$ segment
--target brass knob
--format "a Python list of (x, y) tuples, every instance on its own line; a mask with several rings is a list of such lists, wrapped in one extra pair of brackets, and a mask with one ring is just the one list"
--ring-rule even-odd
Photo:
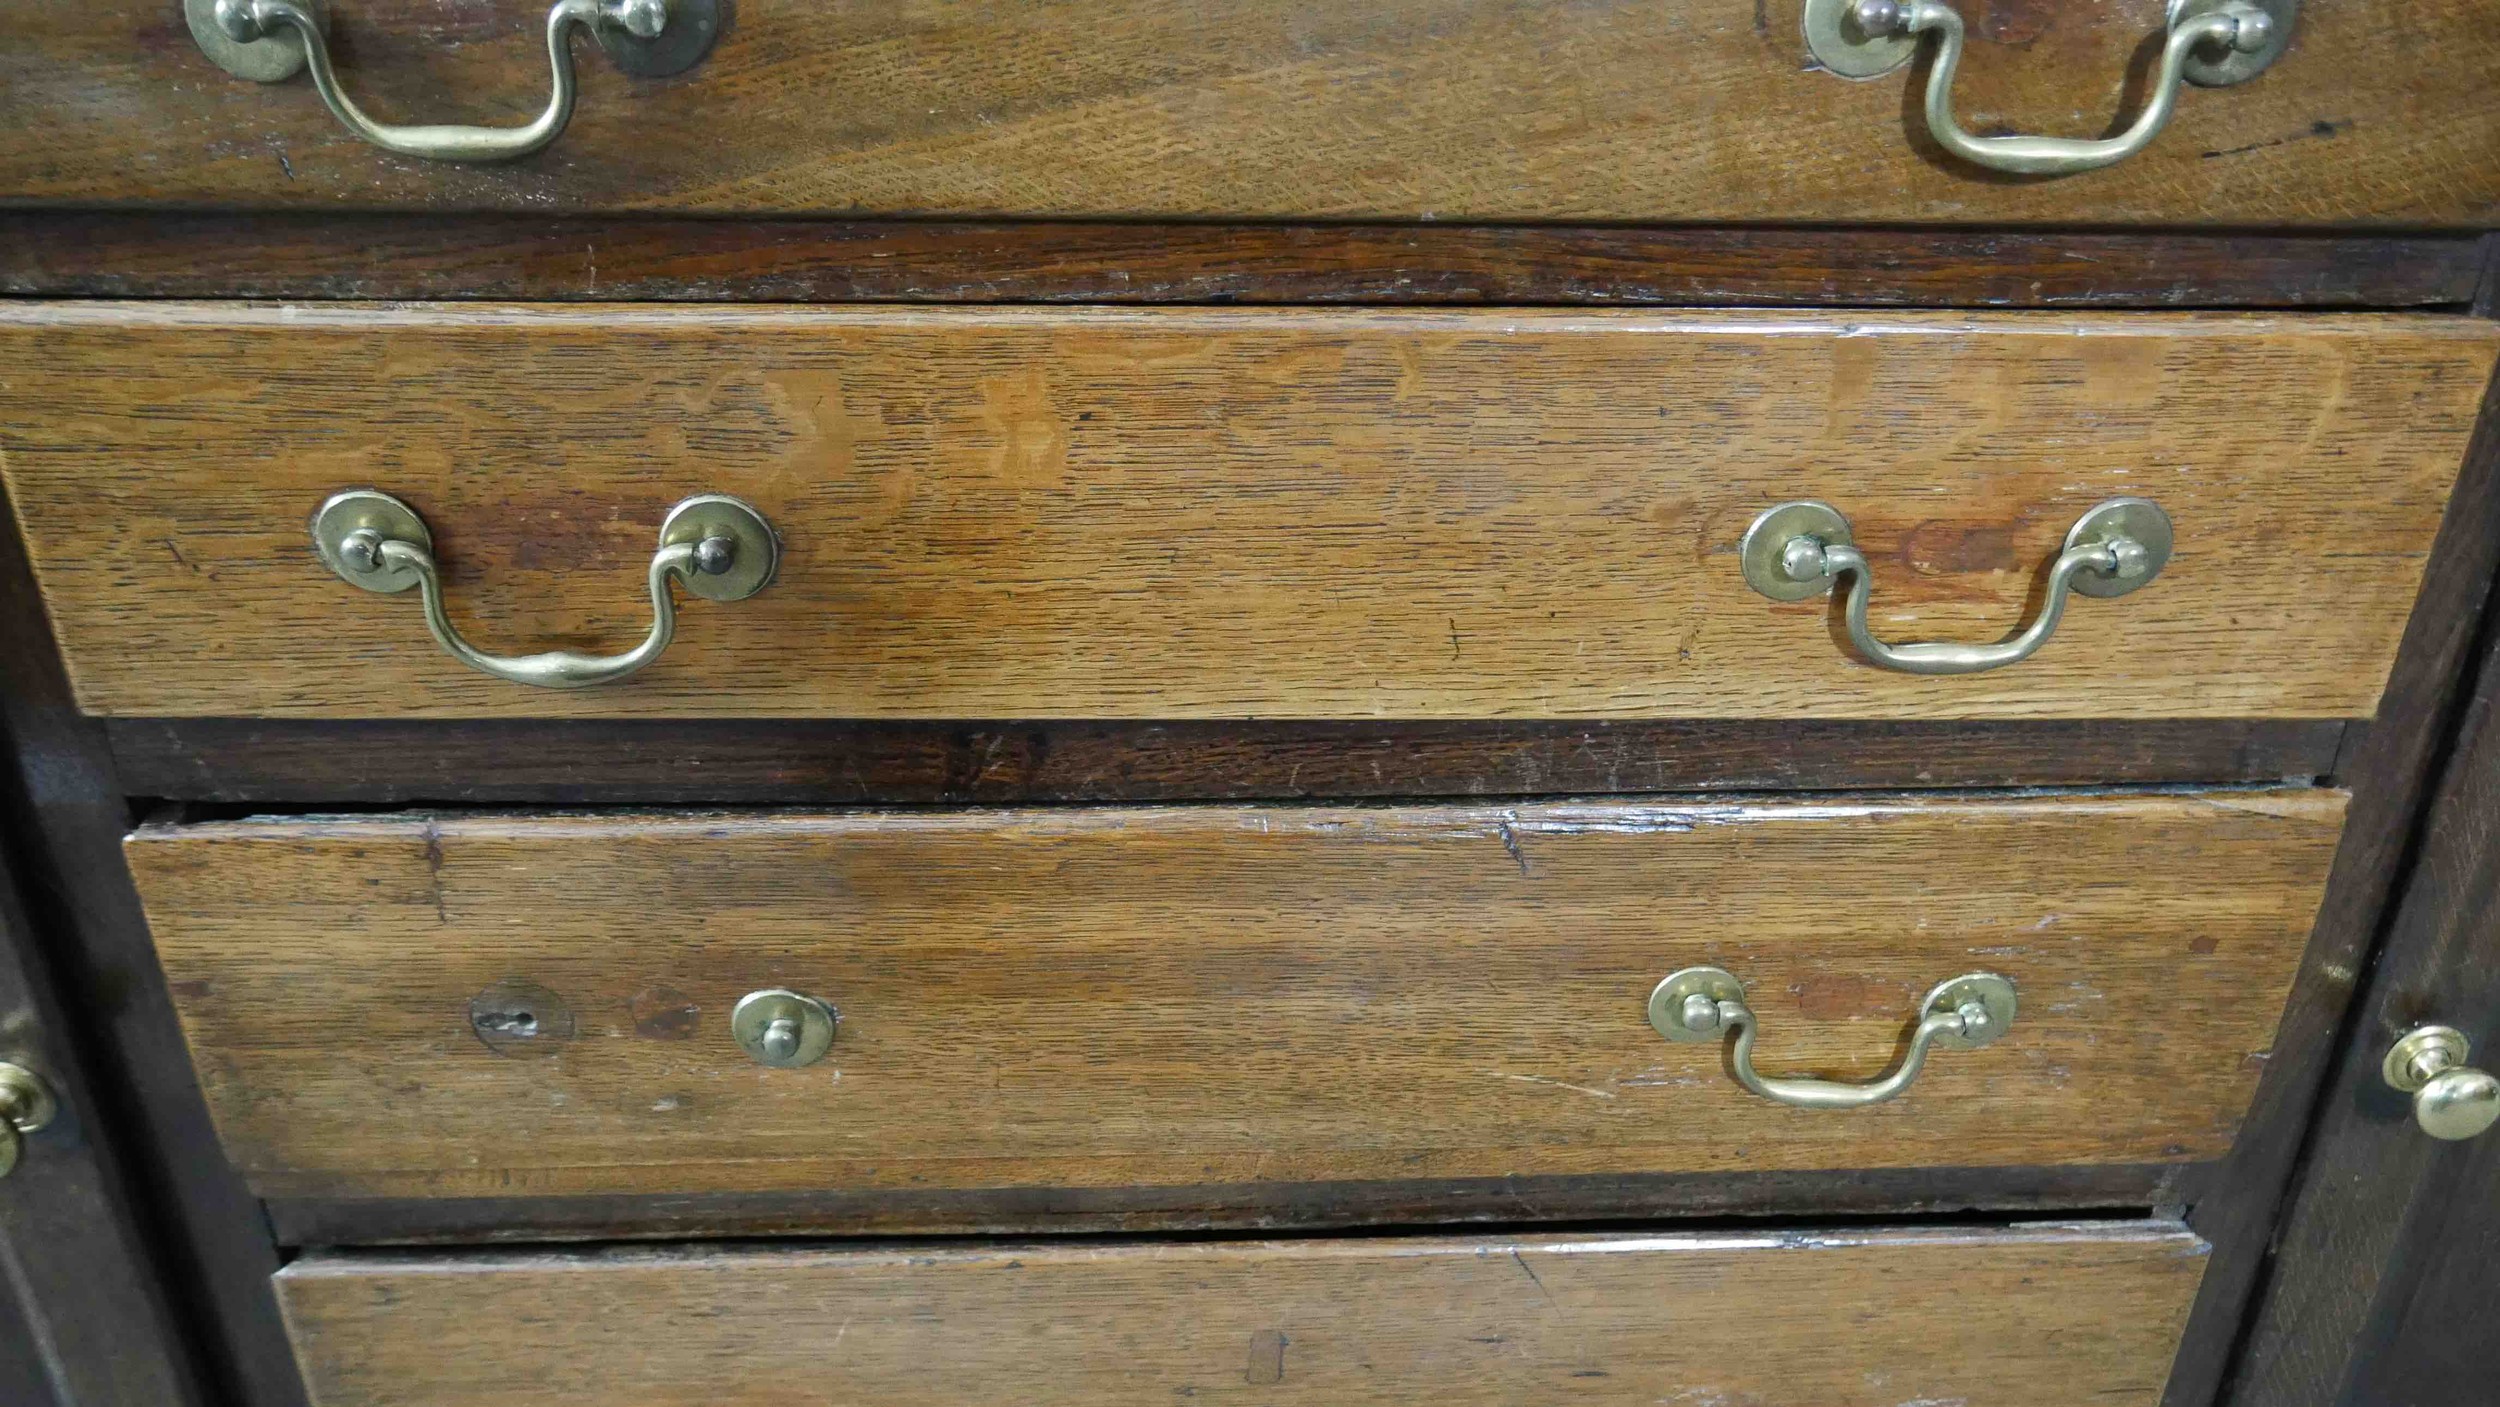
[(49, 1086), (34, 1072), (16, 1064), (0, 1062), (0, 1178), (14, 1171), (22, 1155), (24, 1135), (38, 1131), (49, 1123), (57, 1111), (57, 1101)]
[(2382, 1074), (2389, 1086), (2412, 1095), (2416, 1123), (2431, 1137), (2452, 1141), (2468, 1139), (2485, 1132), (2500, 1118), (2500, 1079), (2465, 1064), (2471, 1050), (2467, 1038), (2454, 1028), (2429, 1024), (2409, 1032), (2392, 1047), (2382, 1064)]
[(732, 1008), (731, 1035), (757, 1063), (776, 1068), (803, 1067), (822, 1059), (833, 1042), (839, 1019), (838, 1011), (821, 1000), (788, 989), (764, 989), (747, 994)]

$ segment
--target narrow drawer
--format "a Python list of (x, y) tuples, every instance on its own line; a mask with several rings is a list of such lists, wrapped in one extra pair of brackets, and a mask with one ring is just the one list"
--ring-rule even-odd
[[(1613, 0), (1597, 5), (1528, 5), (1495, 0), (1271, 0), (1235, 5), (1103, 0), (828, 5), (673, 0), (662, 57), (612, 63), (603, 47), (641, 48), (615, 34), (571, 41), (581, 98), (553, 147), (525, 161), (453, 165), (396, 155), (351, 137), (299, 75), (276, 83), (231, 76), (192, 36), (213, 12), (209, 0), (16, 1), (0, 72), (0, 196), (14, 203), (812, 214), (1681, 222), (2177, 223), (2222, 226), (2483, 224), (2500, 198), (2500, 153), (2486, 100), (2500, 80), (2500, 49), (2476, 0), (2271, 1), (2284, 52), (2256, 81), (2183, 91), (2165, 131), (2117, 165), (2059, 179), (2012, 179), (1942, 155), (1917, 112), (1927, 68), (1904, 41), (1883, 61), (1910, 66), (1857, 82), (1809, 44), (1810, 13), (1841, 24), (1830, 0)], [(2165, 89), (2145, 72), (2167, 26), (2165, 0), (2000, 8), (1955, 0), (1970, 37), (1949, 101), (1976, 129), (2086, 139), (2128, 125)], [(386, 121), (521, 126), (550, 99), (545, 0), (466, 6), (453, 20), (415, 0), (341, 0), (326, 7), (344, 94)], [(678, 50), (707, 18), (718, 26), (708, 57)]]
[(1566, 1401), (1600, 1407), (1740, 1403), (1753, 1407), (2154, 1407), (2203, 1269), (2206, 1246), (2174, 1222), (2111, 1222), (1989, 1230), (1736, 1234), (821, 1250), (711, 1248), (477, 1256), (312, 1255), (280, 1272), (277, 1285), (316, 1407), (548, 1407), (585, 1401), (623, 1407), (835, 1399), (907, 1407), (1010, 1402), (1145, 1407), (1196, 1399), (1339, 1407), (1427, 1402), (1473, 1407)]
[[(2182, 1162), (2215, 1158), (2233, 1142), (2315, 913), (2345, 808), (2340, 792), (2289, 790), (2230, 794), (1325, 809), (1229, 807), (824, 815), (464, 816), (248, 821), (139, 831), (127, 851), (228, 1154), (269, 1197), (466, 1196), (1131, 1186), (1203, 1187), (1317, 1180)], [(1901, 1067), (1932, 988), (1968, 973), (1999, 975), (2015, 992), (1987, 1046), (1935, 1050), (1900, 1098), (1860, 1108), (1791, 1108), (1735, 1084), (1730, 1024), (1689, 1043), (1661, 1034), (1684, 1000), (1653, 1001), (1664, 978), (1701, 965), (1723, 969), (1752, 1014), (1759, 1072), (1869, 1082)], [(757, 1062), (733, 1033), (742, 997), (775, 989), (823, 1001), (839, 1016), (819, 1060), (787, 1069)]]
[[(2500, 326), (2439, 316), (1625, 314), (1219, 311), (306, 308), (29, 304), (0, 307), (0, 435), (9, 489), (84, 708), (124, 716), (448, 717), (677, 715), (866, 718), (2348, 718), (2375, 710), (2500, 341)], [(306, 523), (337, 492), (362, 487), (395, 494), (410, 515), (363, 545), (431, 539), (449, 629), (489, 654), (620, 655), (644, 636), (671, 506), (712, 494), (742, 500), (779, 534), (735, 545), (712, 576), (680, 559), (676, 637), (639, 672), (597, 688), (533, 688), (451, 658), (422, 618), (414, 573), (326, 566)], [(1866, 581), (1873, 642), (2000, 643), (2062, 595), (2048, 569), (2101, 504), (2136, 496), (2167, 514), (2168, 561), (2117, 600), (2076, 595), (2036, 655), (1985, 671), (1939, 677), (1884, 668), (1842, 628), (1836, 600)], [(1747, 532), (1773, 506), (1812, 499), (1837, 511), (1866, 564), (1775, 600), (1747, 572), (1796, 572), (1780, 544), (1837, 542), (1828, 525)], [(2078, 593), (2120, 585), (2091, 567), (2071, 578)]]

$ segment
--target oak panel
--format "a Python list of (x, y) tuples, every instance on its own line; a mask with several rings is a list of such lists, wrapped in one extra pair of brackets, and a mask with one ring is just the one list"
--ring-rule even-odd
[[(0, 66), (0, 197), (61, 204), (798, 213), (1633, 221), (2482, 225), (2500, 205), (2500, 130), (2487, 101), (2500, 82), (2500, 39), (2481, 0), (2309, 0), (2285, 58), (2252, 84), (2184, 93), (2171, 127), (2140, 155), (2101, 171), (2055, 180), (2009, 179), (1946, 160), (1911, 122), (1910, 74), (1844, 82), (1809, 62), (1798, 0), (1611, 0), (1567, 5), (1491, 0), (1268, 0), (1256, 4), (1137, 0), (931, 0), (856, 6), (744, 0), (713, 56), (687, 75), (655, 82), (621, 76), (581, 40), (582, 97), (571, 129), (541, 157), (507, 165), (457, 167), (391, 156), (347, 137), (301, 80), (273, 88), (231, 78), (201, 56), (168, 0), (16, 1)], [(1972, 44), (1956, 89), (1962, 119), (1982, 129), (2093, 137), (2142, 105), (2145, 52), (2164, 26), (2163, 0), (2004, 0), (1968, 8)], [(542, 6), (361, 0), (330, 6), (346, 86), (382, 120), (520, 122), (546, 99)]]
[[(1326, 1180), (2201, 1161), (2227, 1150), (2266, 1053), (2341, 825), (2341, 792), (2287, 788), (2247, 793), (1706, 803), (605, 816), (460, 815), (246, 821), (142, 829), (127, 849), (227, 1152), (264, 1196), (487, 1196), (901, 1188), (1201, 1186)], [(2024, 994), (2016, 1030), (1983, 1052), (1939, 1054), (1908, 1097), (1858, 1112), (1791, 1111), (1742, 1092), (1714, 1046), (1669, 1046), (1645, 1022), (1647, 993), (1670, 970), (1707, 961), (1741, 976), (1764, 1023), (1763, 1066), (1865, 1080), (1887, 1068), (1927, 987), (1970, 969), (2002, 970)], [(767, 985), (815, 992), (844, 1013), (832, 1054), (795, 1072), (753, 1065), (726, 1034), (734, 1000)]]
[(318, 1407), (528, 1407), (587, 1401), (625, 1407), (835, 1398), (916, 1407), (999, 1402), (1129, 1407), (1205, 1398), (1334, 1407), (1432, 1402), (1468, 1407), (1565, 1400), (1605, 1407), (1743, 1402), (1751, 1407), (1881, 1407), (1950, 1402), (1975, 1407), (2125, 1407), (2155, 1403), (2205, 1256), (2203, 1244), (2174, 1223), (2147, 1221), (1965, 1230), (1107, 1245), (1061, 1244), (849, 1250), (692, 1247), (680, 1251), (306, 1257), (277, 1278)]
[[(0, 308), (0, 414), (9, 486), (84, 708), (102, 714), (320, 717), (700, 715), (865, 718), (2354, 717), (2374, 709), (2500, 339), (2500, 327), (2441, 316), (1760, 314), (1367, 311), (328, 308), (33, 304)], [(440, 655), (410, 600), (361, 593), (317, 563), (303, 522), (328, 492), (362, 483), (401, 493), (433, 526), (457, 622), (490, 649), (621, 649), (641, 632), (643, 568), (666, 507), (690, 492), (731, 492), (762, 507), (787, 541), (780, 579), (748, 602), (693, 605), (663, 662), (617, 687), (557, 694), (486, 678)], [(1877, 629), (1893, 638), (1997, 639), (2034, 608), (2040, 570), (2085, 507), (2122, 492), (2157, 497), (2178, 521), (2179, 551), (2160, 581), (2122, 601), (2082, 601), (2043, 654), (2013, 669), (1948, 679), (1897, 676), (1850, 660), (1822, 601), (1773, 604), (1744, 586), (1733, 553), (1747, 522), (1775, 501), (1817, 495), (1843, 506), (1878, 571)]]

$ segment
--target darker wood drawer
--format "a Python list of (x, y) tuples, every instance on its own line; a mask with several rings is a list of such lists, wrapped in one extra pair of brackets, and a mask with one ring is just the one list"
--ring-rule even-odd
[[(1526, 5), (1489, 0), (1291, 0), (1193, 6), (1130, 0), (912, 6), (739, 3), (709, 59), (674, 78), (630, 79), (577, 37), (581, 103), (554, 148), (518, 163), (457, 167), (388, 154), (348, 136), (300, 78), (271, 87), (231, 77), (202, 54), (174, 0), (19, 1), (0, 63), (0, 198), (47, 203), (818, 214), (1643, 222), (1948, 222), (1970, 224), (2477, 225), (2500, 203), (2500, 138), (2487, 103), (2500, 81), (2500, 46), (2477, 0), (2308, 0), (2281, 61), (2249, 84), (2184, 92), (2168, 131), (2119, 165), (2059, 179), (2010, 179), (1943, 157), (1914, 116), (1924, 66), (1859, 83), (1833, 76), (1807, 52), (1800, 0), (1623, 0), (1601, 5)], [(348, 94), (386, 121), (519, 124), (545, 103), (549, 85), (542, 0), (463, 6), (455, 15), (413, 0), (342, 0), (327, 7)], [(2029, 6), (2013, 14), (1961, 0), (1972, 36), (1953, 104), (1981, 129), (2093, 138), (2145, 104), (2144, 62), (2166, 25), (2163, 0)]]
[(1466, 1407), (1562, 1401), (1608, 1407), (1744, 1402), (1751, 1407), (2154, 1407), (2204, 1266), (2206, 1246), (2176, 1223), (2153, 1221), (1963, 1230), (1219, 1243), (522, 1253), (481, 1256), (311, 1255), (281, 1272), (277, 1284), (316, 1407), (549, 1407), (591, 1400), (612, 1407), (835, 1400), (905, 1407), (1008, 1402), (1148, 1407), (1195, 1399), (1343, 1407), (1431, 1402)]
[[(249, 821), (141, 830), (127, 849), (227, 1152), (264, 1196), (340, 1198), (1186, 1186), (1242, 1190), (1295, 1181), (2167, 1163), (2216, 1159), (2234, 1140), (2315, 914), (2344, 811), (2341, 792), (2291, 789), (2225, 794), (1379, 808), (1208, 807), (951, 813), (394, 817)], [(1869, 1081), (1896, 1064), (1928, 988), (1973, 970), (2010, 978), (2021, 1007), (1993, 1046), (1936, 1052), (1903, 1097), (1864, 1109), (1786, 1109), (1733, 1084), (1724, 1042), (1669, 1044), (1644, 1005), (1668, 973), (1704, 963), (1733, 972), (1760, 1022), (1762, 1069)], [(733, 1005), (765, 988), (797, 989), (839, 1009), (831, 1051), (804, 1068), (766, 1068), (731, 1039)]]
[[(2441, 316), (1635, 314), (1207, 311), (328, 308), (25, 304), (0, 307), (0, 438), (9, 488), (83, 707), (119, 716), (1051, 718), (2344, 718), (2374, 711), (2493, 362), (2500, 327)], [(652, 617), (647, 574), (670, 505), (706, 493), (749, 501), (780, 531), (779, 576), (746, 600), (686, 600), (675, 642), (642, 673), (596, 689), (536, 689), (466, 668), (429, 639), (415, 596), (360, 591), (318, 559), (305, 523), (330, 494), (360, 486), (396, 493), (430, 524), (451, 625), (491, 652), (624, 651)], [(1830, 598), (1773, 601), (1749, 587), (1738, 546), (1759, 514), (1785, 500), (1828, 499), (1870, 560), (1877, 637), (1992, 643), (2041, 610), (2047, 564), (2088, 509), (2126, 494), (2157, 500), (2175, 526), (2175, 552), (2158, 576), (2121, 600), (2078, 599), (2038, 655), (1985, 673), (1930, 678), (1871, 667), (1839, 632)]]

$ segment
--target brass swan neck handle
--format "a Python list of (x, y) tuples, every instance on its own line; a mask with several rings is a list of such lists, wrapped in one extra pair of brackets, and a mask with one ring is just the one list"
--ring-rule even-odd
[(2183, 84), (2220, 86), (2242, 82), (2265, 70), (2283, 52), (2297, 16), (2299, 0), (2170, 0), (2160, 60), (2149, 84), (2145, 107), (2123, 132), (2105, 138), (2083, 139), (2022, 135), (1977, 136), (1964, 129), (1954, 114), (1952, 89), (1964, 50), (1967, 26), (1956, 9), (1942, 0), (1807, 0), (1803, 24), (1809, 55), (1824, 70), (1850, 79), (1879, 77), (1909, 62), (1926, 35), (1937, 39), (1923, 97), (1923, 117), (1935, 144), (1958, 159), (1997, 172), (2035, 176), (2066, 175), (2112, 165), (2144, 150), (2171, 123)]
[(557, 651), (515, 656), (492, 655), (471, 646), (449, 619), (430, 532), (413, 508), (391, 495), (359, 488), (334, 494), (317, 509), (311, 529), (322, 562), (351, 584), (382, 594), (419, 589), (426, 627), (443, 650), (462, 664), (498, 678), (543, 688), (574, 689), (606, 683), (637, 672), (656, 660), (674, 640), (677, 615), (672, 583), (713, 601), (737, 601), (763, 590), (777, 570), (780, 544), (769, 523), (749, 505), (723, 495), (701, 495), (681, 501), (668, 513), (646, 575), (654, 619), (642, 642), (621, 653), (606, 656)]
[(1683, 969), (1660, 981), (1647, 1003), (1650, 1023), (1663, 1037), (1681, 1043), (1711, 1042), (1734, 1032), (1729, 1071), (1740, 1086), (1763, 1098), (1796, 1108), (1833, 1109), (1861, 1107), (1891, 1100), (1912, 1087), (1932, 1049), (1976, 1050), (2003, 1036), (2017, 1013), (2016, 991), (2011, 980), (1988, 972), (1967, 973), (1938, 985), (1924, 998), (1908, 1050), (1894, 1069), (1875, 1081), (1860, 1083), (1762, 1075), (1753, 1061), (1759, 1023), (1737, 978), (1721, 968), (1703, 966)]
[(2060, 624), (2071, 594), (2114, 598), (2151, 582), (2167, 563), (2172, 549), (2172, 523), (2160, 506), (2142, 498), (2117, 498), (2090, 508), (2070, 529), (2062, 551), (2050, 566), (2045, 600), (2037, 617), (2010, 638), (1990, 644), (1927, 642), (1892, 644), (1876, 638), (1868, 620), (1873, 587), (1871, 566), (1855, 546), (1848, 520), (1829, 504), (1807, 500), (1780, 504), (1758, 516), (1739, 545), (1740, 564), (1748, 585), (1774, 600), (1794, 601), (1828, 593), (1844, 577), (1850, 582), (1843, 617), (1852, 645), (1867, 662), (1894, 671), (1926, 675), (1966, 674), (2003, 667), (2028, 658), (2046, 644)]
[(543, 150), (563, 132), (573, 114), (578, 86), (570, 40), (575, 29), (590, 33), (621, 69), (640, 76), (666, 76), (693, 66), (710, 49), (719, 28), (718, 0), (555, 0), (545, 19), (544, 34), (551, 72), (551, 94), (544, 108), (528, 122), (510, 127), (451, 124), (387, 124), (373, 119), (347, 93), (335, 67), (319, 0), (185, 0), (186, 17), (195, 40), (210, 58), (235, 76), (273, 83), (307, 70), (319, 97), (342, 126), (362, 141), (394, 153), (441, 162), (478, 163), (515, 160)]

